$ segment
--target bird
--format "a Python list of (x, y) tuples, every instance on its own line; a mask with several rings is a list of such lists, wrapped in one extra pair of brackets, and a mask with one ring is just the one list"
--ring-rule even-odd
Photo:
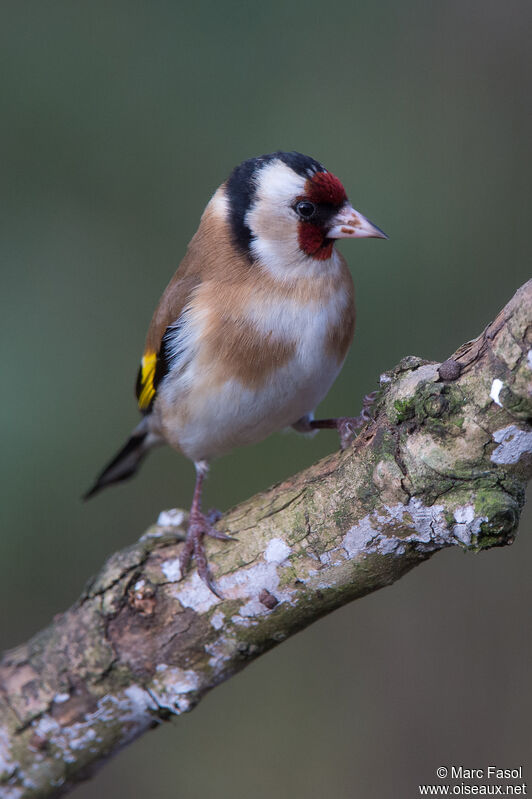
[(340, 372), (355, 332), (354, 284), (345, 259), (335, 247), (337, 239), (387, 238), (384, 232), (351, 206), (342, 182), (315, 159), (297, 152), (278, 151), (240, 162), (210, 199), (185, 255), (157, 305), (148, 330), (136, 383), (136, 395), (142, 419), (122, 448), (98, 476), (85, 498), (91, 497), (105, 487), (132, 477), (150, 449), (165, 443), (195, 463), (196, 479), (186, 536), (179, 559), (182, 577), (194, 559), (199, 576), (216, 596), (221, 597), (211, 573), (205, 550), (205, 535), (226, 541), (232, 538), (215, 527), (220, 515), (202, 512), (202, 488), (211, 461), (240, 446), (257, 443), (276, 431), (291, 427), (302, 434), (325, 428), (337, 428), (343, 445), (367, 417), (370, 395), (359, 418), (315, 419), (313, 414)]

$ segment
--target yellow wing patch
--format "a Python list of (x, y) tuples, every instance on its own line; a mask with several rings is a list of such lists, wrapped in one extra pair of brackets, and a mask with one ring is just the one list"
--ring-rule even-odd
[(154, 352), (146, 352), (142, 358), (139, 376), (138, 389), (138, 401), (139, 409), (143, 411), (148, 409), (155, 395), (154, 379), (157, 360), (157, 354)]

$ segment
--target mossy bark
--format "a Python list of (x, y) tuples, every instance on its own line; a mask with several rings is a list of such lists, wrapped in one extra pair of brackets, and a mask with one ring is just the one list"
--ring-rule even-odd
[(10, 799), (59, 796), (126, 743), (165, 719), (192, 709), (206, 692), (244, 667), (248, 662), (314, 620), (347, 602), (389, 584), (445, 546), (457, 546), (473, 551), (512, 543), (517, 528), (526, 484), (532, 473), (532, 280), (521, 288), (480, 337), (464, 345), (442, 365), (408, 357), (383, 378), (372, 418), (349, 448), (322, 460), (305, 471), (236, 507), (223, 518), (219, 525), (237, 539), (232, 543), (209, 541), (209, 559), (224, 601), (210, 593), (194, 572), (181, 580), (178, 557), (187, 517), (184, 513), (167, 514), (135, 544), (111, 556), (75, 605), (27, 643), (7, 653), (0, 664), (0, 796)]

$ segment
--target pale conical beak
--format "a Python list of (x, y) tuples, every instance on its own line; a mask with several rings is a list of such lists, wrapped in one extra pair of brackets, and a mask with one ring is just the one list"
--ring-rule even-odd
[(331, 221), (331, 226), (327, 234), (327, 238), (333, 239), (350, 238), (363, 238), (370, 237), (387, 239), (388, 237), (381, 229), (371, 223), (370, 221), (348, 204), (347, 203)]

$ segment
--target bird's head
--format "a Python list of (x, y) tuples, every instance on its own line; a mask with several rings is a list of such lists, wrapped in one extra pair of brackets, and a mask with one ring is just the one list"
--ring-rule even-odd
[(278, 277), (285, 277), (308, 273), (310, 267), (325, 268), (333, 256), (334, 241), (341, 238), (386, 238), (385, 234), (351, 206), (342, 183), (316, 160), (296, 152), (277, 152), (245, 161), (234, 169), (224, 187), (227, 210), (234, 245), (252, 261), (259, 261)]

